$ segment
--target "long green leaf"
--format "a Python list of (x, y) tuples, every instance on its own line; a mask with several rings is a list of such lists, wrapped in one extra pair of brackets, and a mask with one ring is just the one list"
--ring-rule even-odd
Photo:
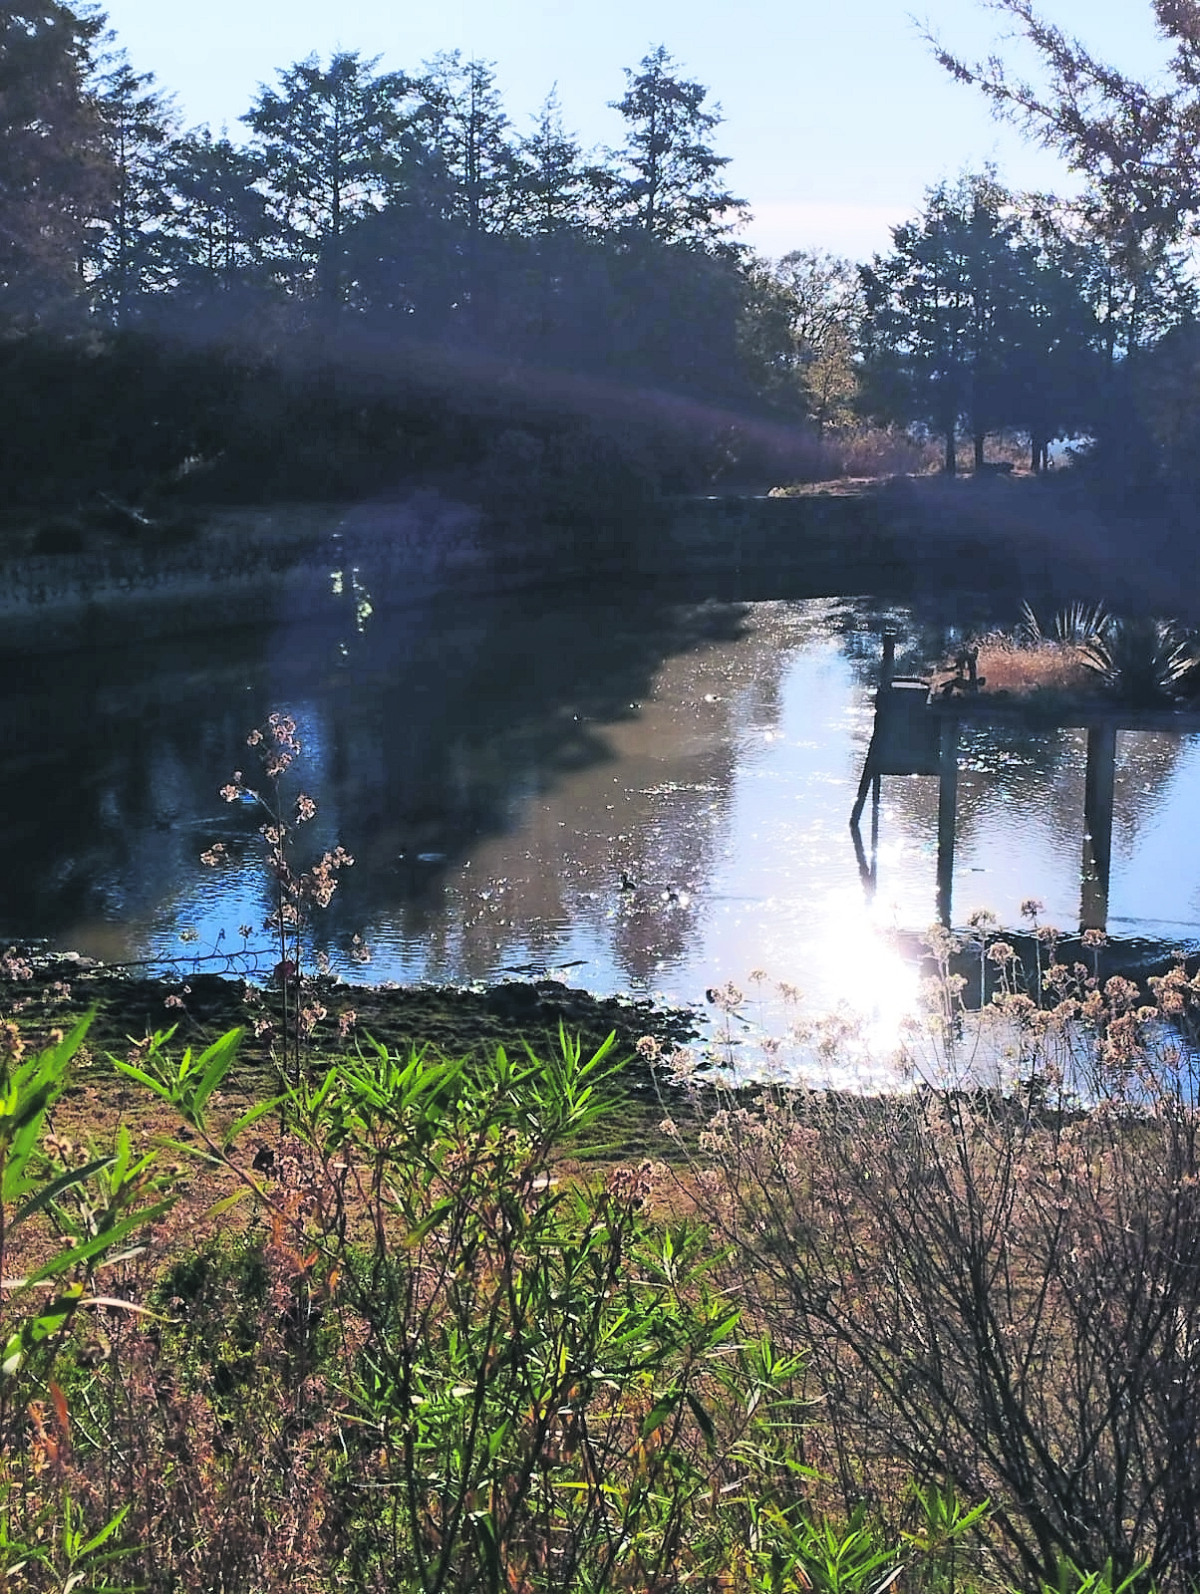
[(686, 1394), (686, 1401), (704, 1437), (706, 1445), (710, 1452), (715, 1449), (716, 1439), (716, 1432), (714, 1423), (709, 1413), (692, 1391), (688, 1390)]
[(175, 1197), (169, 1197), (131, 1214), (103, 1232), (73, 1248), (56, 1253), (28, 1276), (27, 1283), (32, 1286), (46, 1279), (58, 1276), (82, 1262), (101, 1254), (137, 1228), (154, 1222), (174, 1205)]
[(256, 1104), (226, 1129), (221, 1138), (221, 1148), (227, 1151), (245, 1131), (264, 1116), (281, 1106), (288, 1097), (284, 1094)]
[(124, 1060), (112, 1058), (113, 1064), (119, 1073), (135, 1081), (169, 1103), (173, 1103), (174, 1097), (170, 1087), (143, 1069)]
[(92, 1554), (104, 1544), (121, 1525), (130, 1509), (128, 1504), (121, 1508), (113, 1518), (95, 1535), (78, 1549), (76, 1559), (80, 1560)]
[(672, 1413), (677, 1410), (683, 1397), (683, 1391), (678, 1387), (663, 1394), (642, 1423), (640, 1437), (645, 1439), (655, 1432)]
[(224, 1080), (235, 1059), (244, 1032), (242, 1028), (234, 1028), (220, 1037), (196, 1059), (196, 1068), (203, 1071), (188, 1103), (189, 1109), (199, 1120), (211, 1094)]
[(13, 1229), (35, 1213), (46, 1208), (67, 1190), (85, 1181), (101, 1170), (113, 1164), (116, 1159), (112, 1155), (95, 1159), (80, 1167), (66, 1170), (48, 1183), (39, 1188), (37, 1194), (18, 1208), (10, 1221), (9, 1228)]

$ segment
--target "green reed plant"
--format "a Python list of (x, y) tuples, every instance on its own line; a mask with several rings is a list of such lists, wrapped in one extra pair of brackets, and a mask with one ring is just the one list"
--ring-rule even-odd
[[(50, 1133), (50, 1114), (69, 1083), (71, 1065), (86, 1035), (89, 1021), (84, 1020), (69, 1034), (33, 1056), (0, 1054), (0, 1277), (4, 1283), (0, 1301), (5, 1335), (0, 1363), (0, 1424), (7, 1414), (3, 1403), (13, 1381), (24, 1379), (43, 1385), (60, 1344), (80, 1308), (121, 1305), (95, 1293), (96, 1273), (125, 1239), (163, 1214), (170, 1204), (152, 1154), (134, 1157), (128, 1132), (120, 1129), (115, 1150), (96, 1156), (80, 1150)], [(9, 1257), (18, 1230), (40, 1215), (56, 1233), (60, 1244), (16, 1277), (9, 1275)]]
[[(119, 1067), (182, 1114), (193, 1155), (226, 1167), (258, 1204), (270, 1279), (258, 1342), (277, 1346), (271, 1364), (224, 1358), (222, 1410), (288, 1412), (269, 1450), (288, 1457), (289, 1488), (320, 1492), (310, 1548), (357, 1586), (373, 1586), (381, 1576), (425, 1592), (650, 1588), (705, 1575), (750, 1542), (753, 1513), (769, 1498), (784, 1519), (802, 1503), (807, 1478), (796, 1389), (801, 1363), (741, 1334), (740, 1313), (711, 1281), (714, 1261), (704, 1230), (689, 1222), (655, 1220), (651, 1208), (660, 1173), (651, 1166), (611, 1170), (604, 1180), (562, 1178), (557, 1158), (602, 1115), (613, 1068), (611, 1039), (592, 1055), (564, 1035), (549, 1057), (498, 1051), (483, 1065), (373, 1046), (288, 1092), (288, 1135), (278, 1140), (266, 1175), (245, 1166), (237, 1141), (273, 1104), (261, 1103), (228, 1129), (214, 1125), (210, 1105), (233, 1060), (232, 1045), (200, 1064), (171, 1061), (160, 1046), (146, 1062)], [(165, 1553), (164, 1519), (179, 1509), (160, 1494), (157, 1505), (134, 1509), (139, 1533)], [(247, 1534), (243, 1513), (234, 1530), (242, 1553), (261, 1562), (278, 1530)], [(207, 1322), (197, 1349), (224, 1341)], [(222, 1555), (220, 1534), (209, 1532), (209, 1559)], [(316, 1452), (301, 1437), (317, 1430), (324, 1436)], [(185, 1562), (194, 1524), (177, 1550)]]
[(1124, 1576), (1118, 1574), (1110, 1560), (1100, 1567), (1086, 1573), (1070, 1562), (1064, 1562), (1055, 1585), (1043, 1585), (1042, 1594), (1136, 1594), (1148, 1588), (1153, 1590), (1153, 1585), (1148, 1585), (1144, 1566), (1135, 1568)]
[(27, 1530), (33, 1536), (20, 1542), (7, 1538), (6, 1499), (0, 1500), (0, 1575), (20, 1588), (71, 1591), (82, 1588), (89, 1594), (136, 1594), (138, 1584), (118, 1580), (119, 1566), (136, 1554), (136, 1548), (116, 1540), (129, 1510), (123, 1506), (94, 1532), (83, 1509), (65, 1486), (57, 1497), (47, 1503)]
[(917, 1552), (918, 1577), (910, 1579), (910, 1585), (938, 1594), (955, 1594), (962, 1571), (971, 1571), (975, 1558), (964, 1554), (989, 1521), (991, 1502), (986, 1500), (972, 1505), (963, 1502), (953, 1485), (944, 1481), (912, 1486), (911, 1525), (900, 1533), (902, 1542)]
[[(653, 1164), (572, 1178), (560, 1158), (603, 1114), (614, 1067), (611, 1041), (590, 1055), (564, 1035), (551, 1055), (497, 1053), (483, 1065), (373, 1046), (287, 1091), (287, 1131), (248, 1154), (276, 1102), (260, 1101), (232, 1120), (220, 1097), (237, 1063), (236, 1032), (197, 1056), (156, 1035), (117, 1069), (182, 1121), (171, 1148), (226, 1193), (204, 1195), (212, 1241), (192, 1205), (186, 1223), (156, 1235), (162, 1273), (122, 1274), (125, 1310), (99, 1354), (56, 1319), (52, 1361), (22, 1360), (9, 1379), (26, 1379), (3, 1454), (0, 1566), (35, 1589), (256, 1590), (345, 1586), (531, 1594), (705, 1588), (757, 1594), (881, 1594), (903, 1575), (906, 1587), (952, 1591), (945, 1555), (980, 1519), (949, 1498), (921, 1496), (930, 1531), (887, 1532), (864, 1509), (813, 1511), (805, 1351), (746, 1323), (723, 1275), (734, 1263), (697, 1222), (656, 1209), (670, 1185)], [(101, 1170), (58, 1139), (42, 1164), (10, 1162), (8, 1218), (54, 1214), (69, 1191), (90, 1192), (59, 1225), (79, 1264), (94, 1265), (126, 1219), (163, 1219), (169, 1197), (145, 1204), (154, 1166), (119, 1149)], [(48, 1079), (51, 1102), (62, 1075), (22, 1074), (22, 1091)], [(231, 1229), (230, 1207), (241, 1198), (246, 1227)]]
[(895, 1581), (904, 1568), (896, 1545), (886, 1541), (875, 1524), (868, 1522), (866, 1510), (860, 1506), (845, 1525), (837, 1525), (828, 1520), (804, 1516), (798, 1519), (795, 1532), (795, 1564), (816, 1594), (880, 1594)]

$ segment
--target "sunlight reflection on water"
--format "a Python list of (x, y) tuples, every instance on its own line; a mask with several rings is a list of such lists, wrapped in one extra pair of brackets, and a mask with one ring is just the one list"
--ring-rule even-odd
[[(221, 805), (216, 790), (246, 755), (244, 732), (269, 707), (288, 706), (306, 744), (304, 783), (320, 804), (309, 839), (320, 848), (342, 841), (357, 857), (313, 940), (347, 979), (479, 981), (556, 972), (597, 993), (627, 991), (705, 1007), (705, 990), (733, 980), (772, 1024), (793, 1022), (779, 982), (800, 987), (812, 1012), (857, 1009), (866, 1057), (888, 1054), (919, 1001), (913, 939), (936, 915), (937, 780), (885, 777), (873, 898), (864, 890), (847, 825), (871, 729), (879, 611), (857, 600), (602, 607), (594, 599), (560, 613), (533, 598), (494, 615), (451, 604), (416, 623), (348, 612), (342, 631), (280, 635), (261, 656), (148, 656), (136, 667), (103, 657), (41, 685), (65, 728), (59, 746), (50, 745), (36, 695), (8, 710), (9, 935), (40, 935), (107, 958), (174, 957), (237, 941), (238, 924), (260, 926), (270, 906), (251, 815)], [(1064, 929), (1079, 922), (1084, 737), (1080, 731), (972, 732), (961, 743), (954, 920), (984, 905), (1015, 927), (1022, 899), (1035, 894)], [(1200, 782), (1200, 738), (1161, 734), (1119, 737), (1110, 924), (1115, 931), (1200, 942), (1200, 854), (1193, 815)], [(230, 860), (215, 872), (200, 868), (199, 851), (221, 839)], [(360, 967), (348, 951), (355, 932), (371, 947), (372, 963)]]

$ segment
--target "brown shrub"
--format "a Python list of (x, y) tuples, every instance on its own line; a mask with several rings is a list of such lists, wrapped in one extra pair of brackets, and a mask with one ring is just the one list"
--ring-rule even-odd
[[(887, 1494), (901, 1468), (919, 1479), (948, 1480), (968, 1498), (993, 1500), (1002, 1569), (1022, 1586), (1056, 1586), (1071, 1567), (1131, 1577), (1143, 1565), (1161, 1588), (1194, 1588), (1200, 1568), (1200, 1460), (1193, 1415), (1200, 1406), (1200, 985), (1180, 968), (1157, 983), (1157, 1002), (1147, 1005), (1132, 982), (1113, 978), (1101, 988), (1084, 966), (1050, 966), (1041, 983), (1043, 1006), (1026, 992), (1008, 994), (982, 1014), (969, 1015), (951, 993), (925, 1035), (938, 1069), (918, 1072), (911, 1092), (873, 1098), (804, 1091), (773, 1091), (709, 1116), (699, 1142), (710, 1159), (693, 1180), (704, 1215), (731, 1247), (728, 1283), (783, 1343), (804, 1351), (821, 1403), (824, 1458), (844, 1489)], [(1007, 1069), (1007, 1082), (983, 1089), (978, 1070), (989, 1053)]]

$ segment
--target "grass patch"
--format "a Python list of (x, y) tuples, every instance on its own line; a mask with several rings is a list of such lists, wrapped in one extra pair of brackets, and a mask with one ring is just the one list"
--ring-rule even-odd
[[(1099, 705), (1104, 698), (1102, 683), (1095, 669), (1088, 666), (1082, 645), (1045, 640), (1032, 645), (1024, 645), (1009, 636), (990, 636), (978, 644), (977, 670), (982, 679), (981, 694), (990, 699), (1002, 699), (1024, 705), (1051, 697), (1063, 702), (1074, 701)], [(942, 668), (946, 672), (953, 672), (954, 661), (947, 661)]]

